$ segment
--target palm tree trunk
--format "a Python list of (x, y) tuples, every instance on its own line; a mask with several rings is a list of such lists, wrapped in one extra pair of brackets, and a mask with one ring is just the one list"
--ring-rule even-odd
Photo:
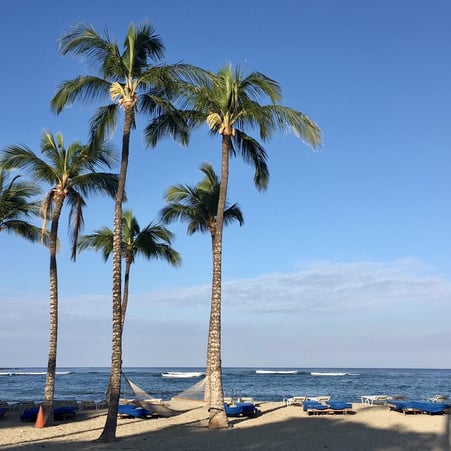
[(133, 106), (124, 105), (125, 111), (125, 117), (122, 144), (122, 150), (120, 170), (114, 213), (113, 246), (113, 285), (112, 318), (112, 350), (109, 391), (108, 396), (108, 409), (107, 416), (104, 428), (99, 438), (100, 441), (108, 442), (113, 442), (116, 438), (117, 416), (121, 386), (122, 358), (122, 312), (121, 285), (122, 269), (121, 265), (122, 255), (122, 205), (124, 197), (129, 155), (129, 151), (130, 133), (133, 122)]
[(124, 326), (124, 325), (127, 307), (128, 303), (129, 283), (130, 276), (131, 262), (129, 258), (126, 258), (126, 262), (124, 274), (124, 283), (123, 294), (121, 311), (122, 317), (121, 322), (122, 320), (122, 330)]
[(226, 204), (229, 164), (230, 135), (223, 135), (222, 144), (221, 179), (217, 213), (216, 220), (216, 228), (213, 240), (213, 273), (210, 317), (208, 347), (207, 355), (209, 360), (208, 365), (210, 376), (210, 405), (209, 428), (225, 428), (229, 426), (228, 419), (225, 413), (224, 406), (224, 398), (222, 380), (221, 343), (221, 301), (222, 279), (222, 247), (223, 217)]
[(64, 198), (57, 195), (55, 197), (55, 205), (53, 213), (49, 241), (50, 265), (50, 323), (49, 340), (48, 361), (43, 403), (44, 423), (45, 426), (51, 426), (54, 420), (53, 415), (54, 394), (56, 369), (57, 349), (58, 321), (58, 286), (57, 263), (56, 255), (57, 251), (58, 228), (60, 216), (64, 200)]
[[(123, 337), (123, 331), (128, 300), (129, 275), (130, 273), (131, 263), (128, 261), (126, 261), (126, 268), (124, 272), (124, 281), (123, 296), (121, 308), (121, 327), (122, 339)], [(108, 385), (107, 395), (106, 397), (108, 401), (110, 398), (110, 394), (112, 389), (112, 384), (111, 373), (110, 375)]]
[[(210, 321), (208, 333), (207, 344), (206, 372), (205, 385), (204, 400), (207, 404), (209, 410), (210, 409), (211, 389), (211, 383), (210, 385), (211, 377), (211, 369), (212, 365), (210, 340), (211, 332), (211, 321), (212, 323), (211, 314), (211, 307), (210, 309)], [(211, 233), (212, 259), (212, 263), (214, 260), (214, 238), (215, 234), (213, 230)]]

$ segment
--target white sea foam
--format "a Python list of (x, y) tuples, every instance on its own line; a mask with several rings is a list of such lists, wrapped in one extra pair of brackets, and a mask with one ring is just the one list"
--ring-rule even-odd
[(161, 373), (162, 377), (173, 378), (194, 378), (203, 376), (206, 373), (202, 372), (169, 372), (165, 373)]
[(358, 376), (361, 374), (357, 373), (338, 372), (311, 372), (310, 374), (313, 376), (340, 376)]
[(256, 370), (256, 374), (296, 374), (299, 372), (296, 370)]

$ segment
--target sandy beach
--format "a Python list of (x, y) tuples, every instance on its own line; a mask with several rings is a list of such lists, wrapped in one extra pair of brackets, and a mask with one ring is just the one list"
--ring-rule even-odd
[(118, 419), (117, 442), (110, 444), (96, 442), (105, 424), (105, 411), (79, 411), (74, 419), (45, 428), (35, 428), (34, 423), (21, 423), (18, 413), (8, 413), (0, 422), (0, 449), (31, 450), (108, 450), (112, 449), (129, 450), (195, 450), (200, 451), (226, 448), (232, 450), (359, 450), (395, 451), (399, 450), (446, 451), (450, 450), (450, 415), (406, 415), (388, 410), (387, 406), (371, 406), (353, 403), (354, 414), (309, 416), (300, 407), (286, 406), (280, 402), (266, 402), (259, 405), (261, 414), (253, 418), (231, 418), (231, 428), (224, 430), (207, 430), (207, 410), (203, 406), (171, 418), (127, 419)]

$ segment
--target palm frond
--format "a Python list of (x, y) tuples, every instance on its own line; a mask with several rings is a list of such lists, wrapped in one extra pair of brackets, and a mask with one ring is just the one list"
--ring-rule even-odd
[(76, 260), (77, 248), (77, 244), (80, 231), (84, 225), (83, 209), (86, 205), (86, 203), (82, 197), (80, 196), (78, 192), (71, 188), (68, 191), (66, 197), (66, 201), (70, 207), (70, 211), (68, 221), (68, 229), (70, 233), (72, 245), (71, 254), (71, 258), (74, 262)]
[(3, 150), (0, 159), (0, 166), (6, 169), (20, 168), (22, 170), (33, 172), (33, 178), (38, 182), (46, 182), (52, 184), (56, 183), (57, 178), (53, 169), (47, 162), (37, 156), (32, 150), (25, 146), (24, 147), (13, 145), (8, 145)]
[(110, 82), (101, 78), (93, 76), (79, 76), (72, 80), (65, 81), (58, 86), (57, 91), (53, 98), (51, 100), (51, 109), (58, 114), (67, 106), (69, 106), (77, 100), (85, 103), (89, 103), (101, 98), (109, 99)]
[[(187, 233), (191, 235), (196, 232), (207, 232), (214, 233), (219, 196), (220, 182), (211, 164), (207, 163), (203, 163), (199, 169), (206, 175), (197, 185), (193, 186), (180, 184), (169, 187), (165, 194), (165, 199), (168, 204), (164, 208), (160, 210), (160, 218), (163, 223), (168, 224), (177, 221), (187, 222)], [(224, 221), (227, 225), (237, 220), (241, 225), (243, 222), (243, 217), (240, 209), (238, 205), (234, 203), (230, 208), (226, 202), (226, 208), (224, 212)]]
[(41, 232), (42, 237), (46, 234), (47, 228), (47, 223), (50, 219), (52, 215), (53, 209), (54, 190), (52, 189), (45, 196), (41, 205), (40, 213), (43, 219), (43, 222)]
[(240, 87), (249, 99), (257, 101), (261, 101), (268, 97), (273, 104), (282, 100), (282, 91), (279, 83), (263, 74), (259, 72), (253, 72), (240, 80)]
[(236, 203), (225, 209), (224, 214), (224, 225), (228, 225), (236, 221), (238, 221), (241, 227), (244, 223), (244, 219), (240, 208), (238, 204)]
[(74, 177), (73, 182), (77, 187), (77, 188), (83, 195), (102, 194), (114, 198), (116, 194), (118, 185), (118, 175), (104, 172), (90, 172)]
[(203, 162), (199, 169), (205, 176), (204, 180), (198, 183), (197, 187), (200, 189), (204, 189), (209, 191), (213, 191), (218, 188), (220, 184), (220, 180), (213, 167), (211, 163)]
[(137, 235), (133, 245), (135, 255), (141, 255), (148, 259), (153, 258), (164, 260), (173, 265), (174, 266), (178, 266), (181, 262), (181, 258), (178, 252), (171, 247), (171, 241), (174, 235), (165, 227), (156, 223), (150, 223)]
[(183, 116), (174, 111), (169, 113), (163, 113), (151, 121), (144, 129), (144, 137), (146, 144), (151, 147), (155, 147), (160, 140), (168, 136), (172, 137), (175, 141), (179, 142), (183, 145), (188, 145), (190, 134), (190, 129), (184, 119)]
[(96, 111), (92, 117), (90, 121), (90, 130), (91, 142), (96, 141), (103, 141), (111, 136), (114, 132), (116, 128), (118, 112), (119, 112), (119, 105), (115, 103), (99, 107)]
[(268, 128), (272, 131), (277, 130), (285, 132), (294, 132), (295, 135), (300, 138), (314, 149), (317, 149), (321, 144), (322, 138), (321, 131), (315, 122), (303, 113), (294, 109), (280, 105), (267, 105), (261, 107), (259, 113), (254, 116), (258, 122), (265, 120)]
[(269, 179), (269, 171), (267, 163), (267, 155), (265, 150), (261, 144), (253, 138), (244, 133), (236, 129), (236, 133), (232, 140), (234, 147), (238, 148), (244, 161), (251, 164), (254, 168), (254, 184), (259, 191), (263, 191), (267, 188)]
[(125, 50), (123, 56), (123, 60), (127, 62), (129, 76), (134, 77), (139, 77), (143, 71), (148, 67), (150, 61), (159, 61), (164, 57), (165, 48), (161, 39), (153, 26), (145, 22), (136, 28), (131, 23), (124, 43)]
[(90, 171), (94, 172), (101, 168), (105, 168), (110, 169), (117, 164), (118, 160), (115, 150), (109, 142), (98, 139), (93, 139), (89, 144), (85, 146), (83, 152), (84, 156), (87, 161), (87, 166)]
[(121, 66), (121, 59), (117, 44), (111, 40), (107, 29), (104, 30), (104, 38), (98, 34), (90, 24), (80, 22), (72, 26), (70, 30), (61, 37), (59, 41), (59, 50), (62, 55), (71, 54), (75, 56), (85, 56), (87, 60), (95, 70), (99, 70), (107, 77), (116, 73)]
[(107, 261), (109, 257), (113, 251), (113, 232), (109, 227), (105, 227), (100, 229), (89, 235), (84, 235), (79, 238), (77, 245), (78, 251), (93, 249), (98, 251), (102, 251), (104, 261)]
[(28, 219), (35, 217), (39, 214), (39, 201), (32, 201), (32, 197), (36, 196), (41, 190), (33, 184), (23, 181), (20, 175), (11, 177), (8, 170), (0, 169), (0, 231), (5, 231), (9, 233), (13, 233), (30, 241), (37, 241), (41, 235), (41, 229), (28, 222)]
[(13, 233), (16, 235), (28, 240), (28, 241), (35, 242), (39, 241), (41, 237), (41, 230), (40, 228), (30, 224), (29, 222), (22, 220), (8, 220), (0, 223), (0, 231), (5, 231), (9, 233)]
[[(137, 255), (141, 255), (147, 259), (160, 259), (166, 261), (174, 266), (178, 266), (181, 261), (180, 255), (171, 246), (171, 242), (173, 238), (172, 232), (162, 225), (154, 222), (150, 223), (141, 231), (137, 220), (130, 209), (123, 212), (123, 223), (122, 256), (133, 263)], [(95, 249), (93, 250), (102, 251), (105, 262), (113, 251), (113, 231), (106, 226), (90, 235), (85, 235), (80, 238), (78, 244), (78, 250)]]

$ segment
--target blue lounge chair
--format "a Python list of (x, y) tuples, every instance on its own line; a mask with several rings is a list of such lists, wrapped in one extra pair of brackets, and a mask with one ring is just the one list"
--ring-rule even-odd
[(410, 413), (414, 414), (419, 413), (424, 413), (432, 415), (436, 415), (441, 414), (448, 413), (450, 406), (449, 404), (435, 402), (425, 401), (390, 401), (388, 405), (389, 405), (390, 410), (401, 412), (405, 414)]
[(346, 414), (350, 413), (352, 408), (352, 404), (350, 403), (339, 401), (328, 401), (325, 403), (321, 403), (317, 401), (305, 401), (303, 405), (303, 409), (308, 415), (331, 414), (337, 414), (339, 413)]
[(350, 409), (352, 409), (352, 404), (350, 403), (345, 402), (341, 401), (329, 401), (326, 403), (329, 407), (329, 408), (337, 412), (340, 411), (347, 411)]
[[(54, 420), (57, 421), (66, 420), (74, 417), (78, 408), (76, 407), (64, 406), (59, 407), (54, 407)], [(24, 422), (31, 422), (36, 421), (39, 410), (39, 406), (37, 406), (32, 408), (25, 410), (20, 417), (20, 420)]]
[(122, 417), (133, 418), (146, 418), (152, 415), (152, 412), (142, 407), (131, 404), (124, 404), (118, 406), (118, 416)]
[(326, 410), (329, 409), (329, 405), (323, 404), (318, 401), (304, 401), (303, 406), (303, 410), (309, 415), (311, 415), (325, 413)]
[(424, 401), (412, 401), (411, 404), (413, 408), (416, 408), (422, 411), (422, 413), (425, 413), (433, 415), (438, 414), (443, 414), (448, 412), (450, 405), (445, 403), (434, 402)]
[(226, 415), (229, 417), (248, 416), (252, 416), (258, 413), (258, 410), (254, 404), (249, 402), (237, 402), (234, 406), (227, 403), (224, 404)]
[(407, 401), (401, 400), (390, 400), (388, 403), (388, 405), (389, 409), (393, 411), (402, 412), (404, 407), (407, 405)]
[(4, 418), (6, 410), (4, 409), (6, 408), (1, 408), (0, 406), (0, 418)]

